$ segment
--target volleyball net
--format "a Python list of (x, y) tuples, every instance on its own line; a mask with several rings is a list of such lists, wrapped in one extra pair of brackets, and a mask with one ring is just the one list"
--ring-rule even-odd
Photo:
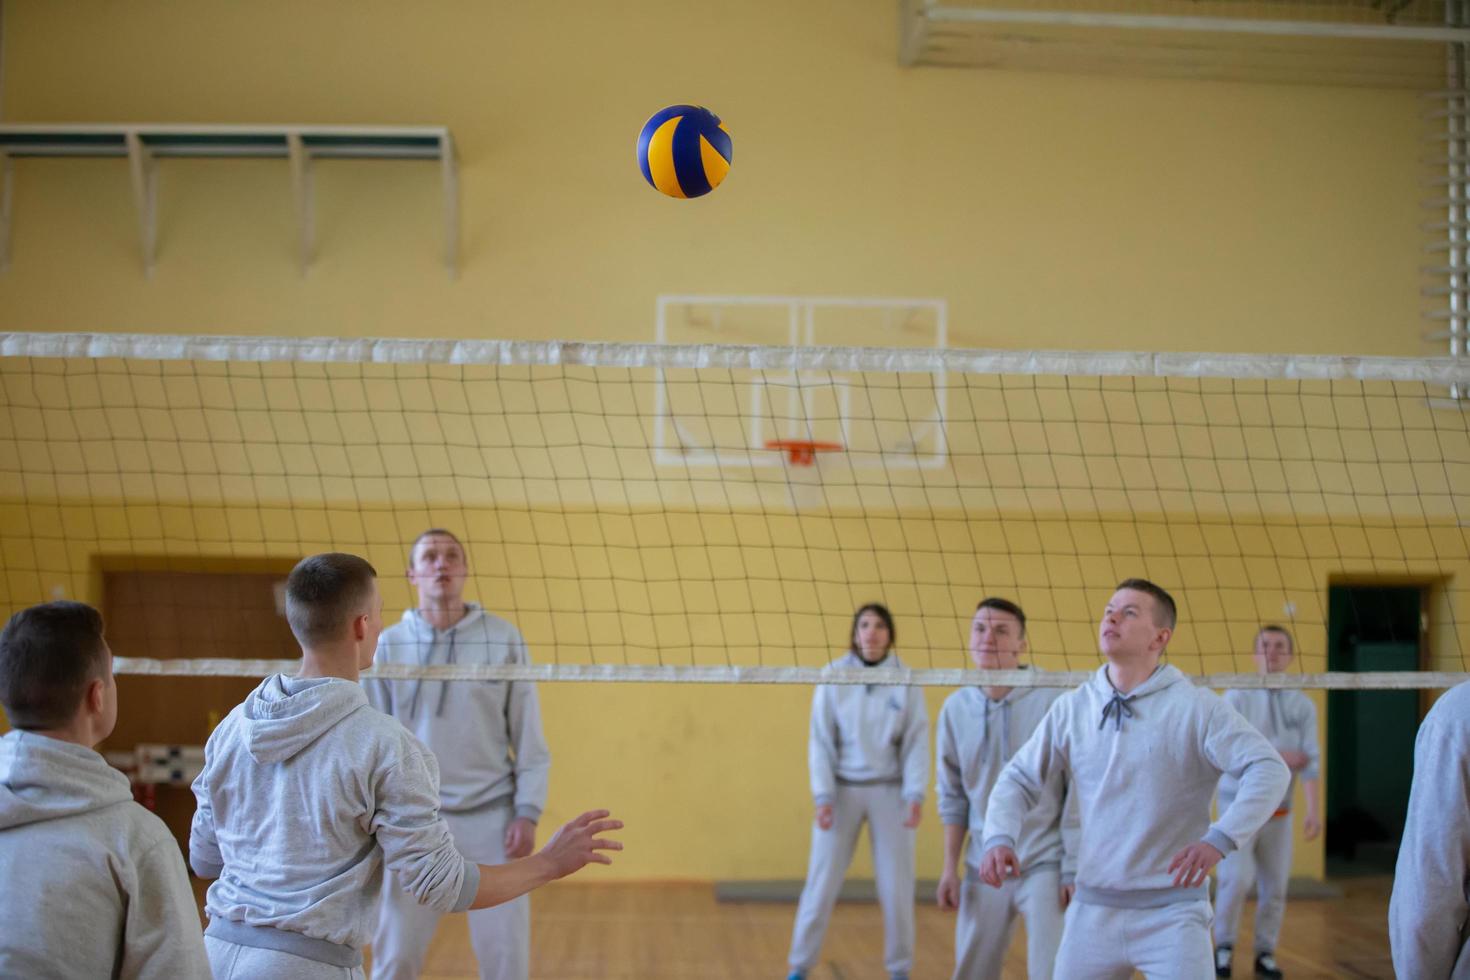
[[(903, 684), (1071, 684), (1098, 666), (1097, 621), (1118, 580), (1145, 576), (1172, 592), (1181, 612), (1168, 661), (1212, 686), (1444, 687), (1465, 677), (1470, 629), (1470, 420), (1451, 392), (1470, 390), (1470, 364), (1448, 359), (498, 341), (356, 340), (15, 333), (0, 335), (0, 613), (64, 595), (107, 607), (136, 602), (143, 631), (117, 650), (119, 673), (263, 675), (294, 658), (288, 636), (246, 616), (280, 617), (220, 591), (176, 599), (168, 582), (238, 568), (276, 575), (316, 551), (351, 551), (375, 563), (389, 611), (415, 604), (404, 575), (409, 544), (427, 527), (449, 528), (465, 543), (470, 571), (466, 596), (519, 627), (534, 665), (379, 667), (383, 675), (462, 679), (813, 683), (875, 680), (822, 672), (845, 648), (854, 609), (875, 600), (894, 611)], [(1414, 585), (1424, 596), (1411, 661), (1373, 672), (1332, 671), (1329, 594), (1341, 583)], [(1030, 660), (1052, 675), (974, 672), (967, 650), (971, 614), (984, 596), (1009, 597), (1027, 611)], [(1284, 625), (1296, 638), (1295, 673), (1265, 680), (1253, 671), (1252, 640), (1263, 623)], [(156, 644), (189, 656), (154, 656)]]

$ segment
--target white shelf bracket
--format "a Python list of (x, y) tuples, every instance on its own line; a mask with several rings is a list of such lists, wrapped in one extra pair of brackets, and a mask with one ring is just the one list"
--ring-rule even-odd
[(298, 236), (298, 259), (301, 275), (306, 275), (313, 260), (315, 239), (314, 230), (314, 211), (311, 161), (299, 132), (287, 132), (286, 137), (297, 216)]
[(154, 158), (136, 131), (128, 131), (125, 136), (130, 166), (131, 179), (135, 203), (137, 207), (145, 277), (151, 278), (156, 256), (157, 167)]
[(13, 207), (14, 161), (10, 154), (0, 151), (0, 274), (9, 268), (11, 249), (11, 232), (13, 217)]
[(441, 139), (441, 158), (444, 205), (444, 262), (451, 278), (456, 278), (458, 273), (460, 245), (459, 183), (457, 153), (451, 136), (446, 130)]
[(928, 38), (929, 22), (926, 9), (933, 0), (901, 0), (899, 5), (900, 17), (900, 44), (899, 61), (901, 66), (912, 67), (918, 62)]

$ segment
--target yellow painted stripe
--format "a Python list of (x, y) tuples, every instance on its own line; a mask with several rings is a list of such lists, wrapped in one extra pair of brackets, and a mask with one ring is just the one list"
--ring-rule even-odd
[(674, 116), (659, 126), (649, 141), (647, 150), (649, 170), (656, 188), (667, 195), (679, 198), (686, 198), (676, 176), (672, 144), (675, 130), (683, 116)]
[(727, 174), (730, 168), (729, 162), (701, 135), (700, 140), (700, 149), (702, 162), (706, 178), (712, 188), (718, 187)]

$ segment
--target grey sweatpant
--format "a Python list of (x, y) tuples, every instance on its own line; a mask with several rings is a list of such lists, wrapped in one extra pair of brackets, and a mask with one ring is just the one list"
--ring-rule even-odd
[(1217, 916), (1214, 926), (1215, 944), (1235, 946), (1242, 906), (1254, 879), (1257, 901), (1254, 936), (1254, 948), (1257, 954), (1275, 951), (1281, 930), (1292, 857), (1292, 821), (1289, 814), (1269, 819), (1250, 844), (1228, 855), (1218, 866)]
[(1032, 869), (1022, 877), (1007, 879), (999, 889), (983, 884), (975, 868), (968, 868), (962, 886), (955, 933), (955, 961), (954, 980), (994, 980), (1000, 976), (1018, 912), (1024, 919), (1027, 938), (1027, 967), (1029, 980), (1051, 980), (1063, 930), (1063, 910), (1060, 903), (1060, 872), (1057, 866)]
[(1152, 908), (1119, 908), (1073, 901), (1066, 910), (1064, 933), (1055, 968), (1056, 975), (1067, 980), (1129, 980), (1136, 968), (1149, 980), (1207, 980), (1214, 977), (1213, 953), (1210, 940), (1211, 905), (1205, 900), (1193, 900)]
[[(390, 874), (384, 876), (384, 890), (372, 946), (373, 980), (417, 980), (442, 913), (418, 904)], [(523, 896), (505, 904), (467, 913), (472, 945), (478, 963), (480, 980), (527, 980), (529, 975), (530, 927), (530, 896)], [(508, 801), (468, 816), (443, 813), (460, 853), (479, 864), (496, 865), (505, 863), (504, 832), (514, 814)]]
[(361, 967), (344, 967), (320, 962), (282, 951), (241, 945), (206, 934), (204, 943), (213, 980), (364, 980), (364, 973)]
[(797, 910), (789, 960), (792, 972), (807, 973), (815, 963), (845, 874), (852, 859), (864, 820), (869, 826), (877, 891), (883, 915), (885, 942), (885, 967), (891, 976), (906, 977), (912, 968), (914, 936), (915, 830), (902, 826), (907, 808), (897, 783), (857, 786), (838, 784), (835, 796), (833, 827), (825, 831), (813, 825), (809, 869)]

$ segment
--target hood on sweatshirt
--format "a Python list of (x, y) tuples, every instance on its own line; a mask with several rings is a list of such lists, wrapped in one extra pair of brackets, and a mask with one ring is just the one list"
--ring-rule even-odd
[(247, 749), (256, 763), (267, 764), (286, 761), (300, 753), (331, 727), (351, 712), (369, 706), (360, 684), (340, 678), (295, 678), (277, 674), (265, 679), (246, 699), (241, 708), (241, 719)]
[(406, 609), (401, 620), (412, 632), (415, 638), (431, 643), (438, 634), (448, 634), (465, 629), (473, 625), (484, 616), (484, 608), (477, 603), (465, 602), (465, 615), (453, 625), (441, 631), (426, 620), (417, 608)]
[(1127, 694), (1123, 694), (1112, 684), (1108, 671), (1108, 665), (1104, 664), (1093, 677), (1088, 685), (1103, 702), (1098, 728), (1105, 728), (1111, 719), (1115, 730), (1121, 731), (1125, 718), (1133, 718), (1136, 703), (1177, 683), (1190, 683), (1184, 674), (1177, 668), (1171, 665), (1161, 665), (1142, 683)]
[(128, 777), (107, 763), (100, 754), (90, 748), (25, 731), (13, 730), (0, 739), (0, 830), (87, 813), (133, 800)]

